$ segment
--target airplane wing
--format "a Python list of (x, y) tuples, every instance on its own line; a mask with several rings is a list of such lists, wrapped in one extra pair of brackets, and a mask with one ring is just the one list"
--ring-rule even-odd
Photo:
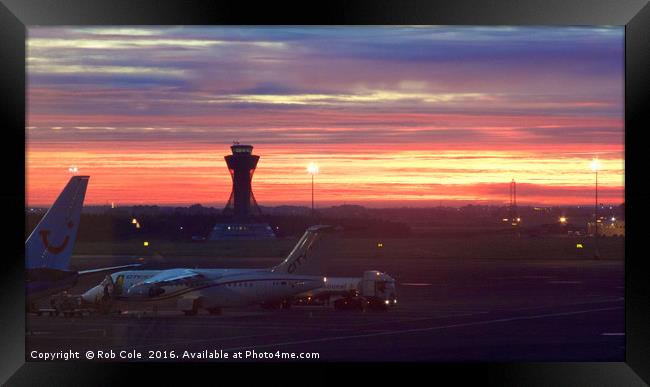
[(152, 284), (165, 284), (178, 281), (185, 280), (193, 280), (203, 278), (203, 275), (200, 273), (190, 269), (170, 269), (159, 272), (160, 273), (148, 278), (137, 285)]
[(85, 270), (81, 271), (78, 272), (79, 275), (84, 275), (113, 270), (126, 268), (133, 267), (137, 267), (142, 265), (138, 263), (134, 263), (136, 264), (130, 264), (117, 266), (102, 268)]

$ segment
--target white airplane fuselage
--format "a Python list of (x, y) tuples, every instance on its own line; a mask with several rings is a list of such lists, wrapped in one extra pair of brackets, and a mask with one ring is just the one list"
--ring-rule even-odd
[(287, 257), (279, 264), (271, 268), (249, 269), (200, 269), (182, 268), (159, 270), (127, 270), (114, 273), (107, 277), (98, 285), (81, 295), (84, 302), (101, 306), (119, 307), (123, 309), (122, 305), (142, 304), (157, 305), (175, 303), (177, 308), (189, 314), (194, 313), (199, 309), (217, 310), (223, 307), (243, 306), (283, 300), (294, 295), (323, 286), (325, 281), (323, 276), (297, 274), (300, 270), (305, 269), (312, 261), (312, 246), (324, 231), (332, 227), (324, 225), (316, 225), (308, 228)]
[[(192, 269), (192, 271), (198, 273), (201, 277), (187, 281), (183, 281), (160, 284), (140, 284), (144, 281), (162, 272), (161, 270), (134, 270), (117, 272), (110, 275), (112, 282), (111, 301), (115, 307), (125, 307), (144, 304), (160, 306), (177, 304), (179, 299), (200, 300), (200, 307), (206, 309), (252, 305), (283, 298), (323, 286), (323, 276), (297, 275), (274, 273), (267, 269)], [(92, 288), (82, 295), (83, 300), (90, 303), (101, 303), (105, 294), (106, 281)]]

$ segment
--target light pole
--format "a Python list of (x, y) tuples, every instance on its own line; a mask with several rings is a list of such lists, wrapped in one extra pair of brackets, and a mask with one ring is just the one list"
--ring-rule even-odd
[(595, 257), (596, 259), (600, 258), (598, 239), (598, 179), (598, 172), (601, 166), (600, 162), (597, 158), (593, 158), (591, 164), (591, 168), (595, 173), (595, 210), (594, 215), (595, 219), (594, 223), (595, 227), (595, 231), (594, 235), (595, 239)]
[(312, 212), (312, 218), (315, 214), (314, 199), (314, 176), (319, 173), (319, 167), (315, 164), (311, 161), (307, 168), (308, 173), (311, 175), (311, 192)]

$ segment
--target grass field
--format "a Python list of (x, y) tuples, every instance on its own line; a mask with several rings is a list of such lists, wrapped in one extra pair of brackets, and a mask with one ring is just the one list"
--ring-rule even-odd
[[(328, 237), (319, 243), (319, 249), (334, 252), (338, 258), (355, 258), (389, 257), (416, 259), (454, 258), (459, 259), (531, 259), (550, 260), (573, 259), (592, 259), (594, 255), (594, 239), (589, 237), (548, 236), (536, 237), (499, 235), (491, 236), (382, 239)], [(238, 241), (174, 242), (158, 240), (149, 240), (149, 246), (145, 247), (142, 240), (134, 240), (119, 242), (78, 242), (75, 248), (75, 255), (96, 255), (177, 256), (210, 257), (218, 258), (239, 257), (282, 257), (289, 253), (296, 242), (296, 238), (272, 240)], [(624, 238), (599, 238), (601, 260), (622, 260), (624, 256)], [(577, 244), (582, 244), (583, 248), (576, 248)]]

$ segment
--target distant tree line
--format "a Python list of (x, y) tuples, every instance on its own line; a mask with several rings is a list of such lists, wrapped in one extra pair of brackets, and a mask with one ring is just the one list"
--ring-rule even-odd
[[(318, 209), (313, 216), (308, 207), (286, 206), (263, 208), (264, 215), (252, 221), (269, 223), (278, 237), (296, 237), (303, 233), (308, 226), (316, 224), (327, 224), (344, 228), (343, 237), (396, 238), (418, 235), (464, 235), (468, 233), (480, 233), (506, 231), (510, 229), (504, 219), (511, 216), (508, 206), (470, 205), (461, 207), (397, 208), (368, 208), (351, 204)], [(161, 239), (173, 241), (190, 240), (195, 236), (207, 238), (216, 223), (237, 222), (231, 218), (221, 214), (221, 209), (196, 204), (188, 207), (135, 206), (114, 208), (106, 207), (84, 207), (78, 237), (79, 241), (101, 241), (124, 240), (139, 238)], [(593, 206), (569, 207), (542, 207), (522, 206), (516, 211), (522, 220), (522, 228), (537, 229), (541, 226), (551, 230), (563, 231), (566, 227), (559, 229), (557, 223), (560, 216), (566, 216), (570, 226), (584, 227), (593, 215)], [(45, 212), (27, 210), (26, 215), (26, 237), (30, 234)], [(600, 215), (624, 219), (624, 204), (617, 206), (605, 206), (599, 211)], [(138, 227), (133, 223), (135, 217)]]
[[(183, 212), (178, 211), (154, 213), (142, 213), (110, 212), (95, 214), (82, 213), (78, 237), (78, 241), (109, 241), (137, 239), (160, 239), (174, 241), (190, 241), (195, 236), (207, 238), (215, 224), (220, 223), (237, 222), (231, 218), (219, 215)], [(277, 215), (261, 217), (251, 221), (268, 222), (272, 227), (277, 237), (296, 237), (303, 233), (307, 227), (316, 224), (327, 224), (340, 227), (344, 230), (343, 236), (358, 237), (407, 237), (410, 233), (410, 229), (407, 224), (378, 219), (373, 220), (349, 218), (336, 219), (320, 216), (304, 216)], [(44, 215), (40, 213), (26, 213), (26, 239)], [(140, 225), (139, 229), (133, 222), (133, 218)]]

